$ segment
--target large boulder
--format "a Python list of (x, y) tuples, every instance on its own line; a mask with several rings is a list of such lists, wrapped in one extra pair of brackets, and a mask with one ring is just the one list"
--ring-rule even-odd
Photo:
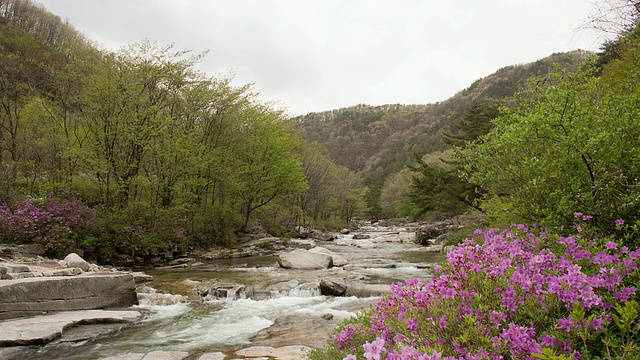
[(344, 266), (348, 264), (348, 260), (344, 257), (329, 250), (323, 247), (315, 247), (311, 249), (308, 251), (312, 252), (324, 254), (328, 255), (332, 257), (333, 265), (334, 266)]
[(296, 249), (288, 253), (280, 254), (278, 261), (280, 266), (287, 269), (306, 270), (311, 270), (326, 269), (333, 266), (333, 261), (331, 256), (329, 255), (313, 252), (301, 249)]
[(138, 311), (116, 311), (94, 310), (85, 310), (87, 311), (64, 312), (48, 315), (38, 316), (30, 318), (15, 319), (4, 321), (0, 329), (0, 347), (7, 346), (38, 344), (45, 344), (54, 340), (60, 337), (64, 330), (78, 324), (95, 323), (112, 323), (131, 322), (142, 316)]
[(332, 278), (323, 278), (320, 282), (320, 290), (322, 295), (335, 296), (343, 296), (347, 289), (347, 285), (343, 280)]
[(101, 275), (58, 277), (41, 277), (13, 280), (6, 280), (0, 281), (0, 320), (37, 315), (53, 311), (67, 311), (109, 308), (115, 308), (128, 307), (137, 303), (137, 297), (135, 289), (134, 277), (130, 274), (107, 274)]
[(333, 234), (316, 230), (314, 230), (311, 235), (311, 239), (312, 238), (319, 241), (331, 241), (335, 239), (337, 237)]
[(73, 268), (78, 268), (82, 270), (83, 271), (88, 271), (90, 268), (90, 264), (77, 254), (75, 253), (71, 253), (66, 256), (64, 260), (68, 266), (68, 267)]

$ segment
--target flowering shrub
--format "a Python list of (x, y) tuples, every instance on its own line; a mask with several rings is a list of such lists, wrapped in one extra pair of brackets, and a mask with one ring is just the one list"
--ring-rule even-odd
[[(507, 229), (477, 230), (473, 236), (448, 255), (448, 264), (438, 268), (431, 282), (422, 285), (418, 279), (409, 279), (403, 284), (392, 285), (390, 293), (369, 312), (342, 325), (326, 349), (311, 352), (310, 359), (533, 359), (581, 359), (616, 354), (634, 357), (640, 355), (635, 345), (638, 339), (637, 318), (639, 306), (633, 299), (636, 294), (640, 250), (632, 251), (611, 239), (596, 239), (581, 228), (578, 234), (562, 237), (523, 224)], [(581, 222), (589, 221), (590, 217), (576, 214)]]
[(81, 199), (57, 197), (52, 193), (48, 193), (45, 198), (37, 199), (27, 197), (10, 205), (4, 204), (0, 205), (0, 234), (2, 240), (14, 243), (24, 243), (35, 242), (43, 245), (45, 250), (50, 253), (67, 250), (75, 247), (77, 241), (81, 240), (86, 231), (95, 223), (96, 215), (95, 211), (82, 203)]

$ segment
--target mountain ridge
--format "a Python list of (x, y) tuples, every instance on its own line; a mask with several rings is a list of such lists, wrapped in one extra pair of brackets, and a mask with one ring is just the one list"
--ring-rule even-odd
[(344, 166), (362, 176), (369, 191), (368, 205), (375, 213), (380, 191), (387, 177), (415, 161), (416, 156), (421, 157), (427, 154), (452, 148), (442, 140), (442, 133), (456, 133), (455, 122), (463, 116), (466, 108), (473, 101), (488, 105), (512, 106), (515, 93), (524, 88), (531, 77), (543, 77), (558, 66), (572, 72), (593, 53), (587, 51), (575, 50), (562, 53), (556, 53), (530, 63), (503, 67), (491, 74), (475, 81), (468, 87), (446, 100), (430, 104), (390, 104), (374, 106), (363, 104), (320, 112), (315, 112), (291, 118), (302, 132), (305, 139), (310, 142), (318, 141), (329, 149), (330, 156), (336, 164)]

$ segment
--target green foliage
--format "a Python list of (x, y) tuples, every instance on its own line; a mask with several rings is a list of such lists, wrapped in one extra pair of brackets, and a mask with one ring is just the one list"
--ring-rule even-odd
[(414, 204), (419, 210), (416, 216), (421, 216), (428, 212), (437, 212), (449, 216), (460, 214), (473, 204), (474, 200), (479, 196), (476, 187), (460, 179), (454, 171), (441, 169), (430, 166), (421, 159), (417, 159), (417, 165), (408, 167), (416, 174), (413, 178), (411, 190), (411, 199)]
[(411, 171), (408, 169), (404, 169), (388, 177), (381, 191), (380, 198), (380, 208), (384, 217), (389, 218), (393, 218), (411, 216), (415, 214), (415, 209), (410, 198), (410, 191), (413, 178)]
[[(583, 51), (574, 51), (567, 53), (555, 54), (530, 64), (506, 67), (489, 76), (475, 82), (471, 86), (445, 101), (429, 105), (410, 105), (392, 104), (380, 106), (361, 105), (300, 116), (292, 119), (302, 131), (305, 139), (310, 142), (318, 141), (327, 148), (333, 161), (359, 174), (367, 188), (366, 198), (367, 214), (373, 217), (387, 216), (389, 207), (380, 200), (389, 178), (414, 162), (415, 155), (421, 157), (426, 154), (447, 150), (451, 147), (441, 135), (448, 134), (457, 138), (461, 132), (456, 126), (468, 110), (474, 108), (473, 102), (482, 108), (481, 113), (495, 111), (494, 105), (498, 102), (511, 107), (514, 93), (525, 86), (528, 79), (534, 76), (544, 76), (556, 63), (574, 70), (586, 58), (587, 53)], [(492, 114), (483, 117), (491, 118)]]
[[(417, 165), (408, 166), (415, 173), (411, 189), (411, 199), (418, 211), (416, 216), (421, 216), (428, 212), (436, 212), (445, 216), (455, 216), (463, 213), (467, 210), (473, 208), (477, 210), (482, 210), (477, 206), (477, 201), (484, 191), (478, 186), (460, 178), (459, 174), (460, 168), (460, 162), (442, 159), (440, 165), (429, 164), (422, 159), (417, 159)], [(457, 134), (447, 133), (443, 134), (444, 141), (460, 149), (477, 142), (480, 137), (486, 135), (493, 127), (492, 121), (499, 113), (495, 106), (482, 104), (476, 101), (472, 101), (467, 108), (463, 117), (454, 124), (457, 129)]]
[(465, 115), (454, 124), (455, 128), (459, 131), (456, 134), (444, 133), (443, 136), (445, 142), (457, 147), (463, 147), (489, 132), (493, 127), (492, 120), (497, 117), (499, 113), (497, 107), (492, 105), (485, 105), (473, 99), (465, 111)]
[[(100, 257), (105, 259), (118, 252), (143, 257), (167, 252), (182, 252), (197, 246), (231, 243), (236, 233), (254, 225), (265, 224), (271, 231), (284, 233), (314, 211), (292, 200), (308, 194), (302, 158), (303, 140), (282, 112), (260, 101), (249, 85), (233, 86), (231, 76), (209, 77), (194, 68), (203, 56), (146, 41), (126, 47), (114, 53), (97, 50), (57, 17), (29, 1), (7, 0), (0, 5), (0, 93), (0, 205), (13, 203), (17, 199), (55, 189), (75, 189), (98, 214), (98, 227), (84, 245), (104, 249)], [(360, 211), (362, 193), (358, 178), (326, 159), (332, 170), (330, 185), (340, 189), (323, 191), (332, 194), (315, 202), (322, 205), (323, 220), (338, 218), (345, 222)]]
[(574, 210), (594, 215), (601, 230), (611, 232), (616, 219), (625, 218), (635, 221), (638, 217), (640, 205), (637, 200), (640, 191), (636, 185), (640, 170), (637, 160), (640, 156), (637, 140), (640, 135), (640, 124), (637, 120), (637, 109), (640, 105), (640, 89), (636, 78), (640, 64), (637, 56), (620, 67), (615, 82), (592, 78), (593, 71), (586, 66), (576, 73), (555, 72), (545, 79), (534, 82), (521, 98), (517, 109), (506, 112), (495, 121), (495, 127), (481, 142), (459, 152), (468, 179), (486, 189), (495, 197), (500, 197), (505, 211), (526, 219), (542, 221), (546, 224), (558, 226), (572, 224)]

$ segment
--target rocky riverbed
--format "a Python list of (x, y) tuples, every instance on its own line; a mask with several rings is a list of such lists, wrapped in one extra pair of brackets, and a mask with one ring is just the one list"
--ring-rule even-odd
[[(54, 312), (42, 310), (48, 314), (2, 321), (3, 328), (23, 330), (0, 333), (0, 358), (7, 359), (205, 359), (299, 359), (312, 348), (323, 347), (332, 330), (339, 322), (376, 302), (392, 283), (416, 276), (427, 282), (433, 264), (442, 259), (442, 245), (427, 242), (427, 246), (415, 244), (416, 227), (369, 226), (349, 234), (324, 234), (321, 238), (283, 239), (266, 237), (249, 240), (235, 250), (219, 249), (200, 253), (142, 272), (121, 271), (115, 268), (94, 265), (44, 259), (23, 249), (12, 250), (19, 255), (7, 256), (7, 249), (0, 246), (0, 264), (3, 275), (0, 285), (48, 277), (52, 284), (61, 279), (76, 279), (125, 276), (130, 278), (139, 304), (129, 307), (118, 306), (119, 315), (103, 310), (77, 309), (85, 312)], [(29, 324), (49, 324), (40, 341), (25, 335)]]

